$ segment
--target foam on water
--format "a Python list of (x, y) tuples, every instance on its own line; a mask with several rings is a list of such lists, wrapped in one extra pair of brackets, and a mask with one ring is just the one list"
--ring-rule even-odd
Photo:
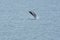
[(37, 16), (36, 19), (39, 19), (39, 16)]

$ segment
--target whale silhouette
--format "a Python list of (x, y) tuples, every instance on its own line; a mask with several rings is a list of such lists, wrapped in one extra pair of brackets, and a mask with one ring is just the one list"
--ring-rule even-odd
[(37, 16), (35, 12), (31, 11), (28, 12), (34, 17), (35, 20), (37, 17)]

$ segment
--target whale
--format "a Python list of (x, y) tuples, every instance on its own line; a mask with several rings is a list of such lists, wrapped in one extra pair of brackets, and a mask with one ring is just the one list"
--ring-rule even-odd
[(29, 13), (35, 18), (33, 19), (38, 19), (38, 18), (37, 14), (33, 11), (29, 11)]

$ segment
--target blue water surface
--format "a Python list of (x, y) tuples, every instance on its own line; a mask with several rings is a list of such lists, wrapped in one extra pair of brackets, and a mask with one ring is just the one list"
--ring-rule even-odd
[[(60, 0), (0, 0), (0, 40), (60, 40)], [(32, 15), (30, 15), (28, 11), (29, 11), (32, 10), (38, 15), (39, 19), (35, 20), (31, 20), (33, 19)]]

